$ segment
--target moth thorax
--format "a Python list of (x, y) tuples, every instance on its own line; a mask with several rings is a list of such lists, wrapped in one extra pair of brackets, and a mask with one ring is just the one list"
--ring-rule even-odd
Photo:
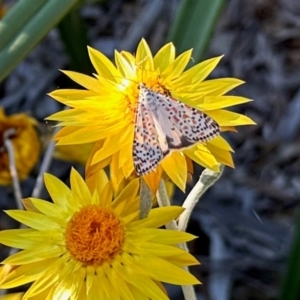
[(157, 98), (155, 93), (148, 89), (144, 89), (145, 97), (147, 105), (147, 108), (151, 111), (156, 111), (158, 107), (158, 105)]

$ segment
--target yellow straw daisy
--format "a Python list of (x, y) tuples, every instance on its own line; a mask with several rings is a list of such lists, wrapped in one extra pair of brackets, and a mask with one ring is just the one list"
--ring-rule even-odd
[(51, 174), (45, 174), (45, 184), (54, 203), (32, 198), (24, 200), (26, 211), (12, 210), (5, 212), (10, 216), (30, 228), (0, 231), (0, 243), (23, 250), (5, 259), (2, 264), (16, 266), (0, 281), (0, 288), (7, 289), (34, 282), (22, 298), (25, 299), (117, 299), (140, 300), (147, 299), (158, 300), (169, 299), (160, 281), (183, 286), (200, 283), (195, 277), (181, 268), (199, 263), (193, 256), (175, 245), (195, 239), (192, 234), (161, 229), (157, 228), (178, 217), (184, 209), (180, 207), (167, 207), (152, 209), (146, 219), (139, 220), (138, 179), (131, 181), (120, 193), (113, 196), (113, 189), (103, 170), (90, 177), (86, 183), (73, 168), (70, 178), (71, 189)]
[(11, 184), (12, 180), (9, 167), (9, 156), (4, 146), (4, 137), (6, 133), (10, 131), (9, 138), (12, 142), (14, 153), (14, 158), (19, 179), (23, 180), (27, 178), (30, 172), (38, 161), (41, 149), (39, 137), (36, 129), (37, 121), (34, 119), (23, 113), (14, 114), (9, 116), (5, 115), (3, 108), (0, 107), (0, 185), (6, 185)]
[[(187, 51), (176, 57), (174, 45), (170, 42), (164, 46), (153, 56), (146, 42), (142, 39), (138, 46), (135, 56), (127, 52), (115, 52), (115, 65), (106, 57), (95, 49), (89, 48), (89, 55), (97, 73), (94, 78), (74, 72), (62, 71), (68, 76), (87, 90), (66, 89), (53, 91), (50, 96), (73, 109), (52, 114), (48, 119), (58, 121), (60, 126), (64, 126), (56, 136), (59, 145), (95, 142), (88, 164), (100, 169), (110, 163), (111, 169), (116, 185), (123, 179), (136, 174), (143, 177), (150, 187), (155, 192), (162, 175), (166, 174), (178, 187), (184, 191), (188, 173), (192, 171), (192, 161), (217, 172), (219, 163), (232, 166), (231, 147), (221, 136), (217, 136), (219, 131), (234, 130), (235, 126), (254, 124), (251, 119), (243, 115), (225, 110), (224, 108), (251, 101), (243, 97), (224, 95), (230, 90), (244, 82), (234, 78), (224, 78), (203, 81), (217, 65), (221, 57), (212, 58), (185, 70), (191, 59), (192, 50)], [(158, 126), (151, 117), (152, 126), (144, 138), (137, 138), (141, 121), (137, 116), (141, 115), (139, 105), (142, 92), (147, 96), (163, 98), (173, 105), (185, 108), (196, 114), (202, 114), (203, 127), (207, 121), (219, 129), (210, 136), (215, 138), (203, 138), (201, 143), (188, 143), (183, 131), (175, 128), (174, 141), (177, 137), (179, 147), (168, 148), (168, 131), (171, 130), (167, 119), (162, 117)], [(152, 164), (155, 168), (149, 168), (150, 172), (139, 172), (133, 153), (137, 143), (145, 147), (147, 136), (154, 139), (161, 149), (161, 156)], [(150, 151), (142, 151), (145, 158), (151, 155)], [(184, 116), (176, 118), (174, 122), (184, 121)], [(139, 160), (139, 163), (149, 163), (149, 159)]]

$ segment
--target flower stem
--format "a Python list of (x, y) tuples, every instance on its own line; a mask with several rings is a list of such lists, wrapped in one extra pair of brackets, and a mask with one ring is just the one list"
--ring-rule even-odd
[(148, 215), (151, 209), (152, 205), (152, 193), (149, 187), (143, 179), (141, 179), (140, 182), (140, 219), (146, 218)]
[[(44, 187), (44, 182), (43, 178), (44, 174), (49, 169), (52, 159), (52, 155), (55, 147), (55, 143), (52, 139), (49, 143), (45, 152), (38, 175), (36, 179), (35, 185), (33, 189), (32, 196), (32, 197), (37, 198), (39, 197), (43, 187)], [(53, 137), (58, 131), (59, 129), (60, 128), (56, 127), (53, 133)]]
[(215, 172), (211, 170), (207, 169), (204, 170), (201, 175), (197, 183), (187, 197), (183, 204), (183, 207), (186, 208), (179, 218), (178, 225), (178, 229), (182, 231), (185, 231), (189, 221), (190, 217), (195, 206), (198, 202), (200, 198), (208, 188), (214, 184), (221, 176), (224, 168), (224, 165), (220, 165), (220, 172)]
[[(158, 190), (156, 195), (160, 207), (165, 206), (171, 206), (170, 201), (167, 194), (165, 184), (163, 180), (161, 180), (159, 184)], [(192, 285), (184, 285), (186, 286), (182, 286), (183, 295), (185, 300), (197, 300), (194, 288)], [(178, 226), (174, 220), (173, 221), (167, 224), (166, 223), (166, 228), (169, 229), (174, 230), (178, 230)], [(187, 247), (185, 243), (184, 243), (177, 245), (182, 249), (188, 251)], [(189, 271), (187, 267), (182, 268), (187, 271)]]
[[(158, 190), (156, 196), (157, 196), (157, 200), (160, 207), (169, 206), (171, 205), (167, 193), (164, 181), (162, 179), (159, 184)], [(170, 223), (166, 224), (166, 228), (169, 229), (174, 230), (178, 230), (176, 222), (173, 219)]]
[(3, 142), (5, 147), (8, 154), (9, 164), (10, 173), (12, 178), (15, 198), (18, 209), (23, 210), (22, 199), (22, 194), (18, 177), (14, 153), (14, 149), (12, 141), (10, 139), (11, 136), (15, 134), (15, 130), (11, 128), (11, 129), (6, 130), (3, 134)]

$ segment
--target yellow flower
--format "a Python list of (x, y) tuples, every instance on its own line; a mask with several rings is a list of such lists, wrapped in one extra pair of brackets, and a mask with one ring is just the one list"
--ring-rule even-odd
[[(158, 228), (178, 217), (184, 209), (180, 207), (167, 207), (151, 209), (149, 217), (139, 220), (139, 203), (138, 199), (139, 179), (134, 179), (119, 193), (114, 196), (111, 183), (102, 170), (92, 176), (85, 182), (73, 168), (70, 178), (71, 190), (55, 177), (49, 174), (45, 174), (45, 184), (54, 203), (32, 198), (23, 200), (27, 211), (13, 210), (7, 211), (8, 215), (30, 228), (0, 231), (0, 243), (23, 250), (5, 259), (3, 263), (17, 267), (5, 277), (0, 284), (1, 289), (13, 288), (30, 282), (34, 282), (24, 296), (24, 299), (140, 299), (164, 300), (169, 298), (160, 282), (182, 285), (187, 285), (200, 283), (193, 275), (182, 269), (183, 266), (198, 264), (197, 260), (190, 254), (175, 245), (192, 240), (194, 236), (188, 233), (161, 229)], [(47, 294), (47, 298), (41, 295)]]
[(6, 185), (11, 183), (11, 175), (9, 169), (9, 163), (8, 154), (4, 147), (3, 141), (4, 135), (8, 130), (12, 131), (9, 137), (12, 142), (14, 150), (14, 157), (19, 179), (24, 180), (37, 162), (40, 154), (40, 143), (38, 135), (35, 128), (36, 122), (34, 119), (22, 113), (6, 116), (2, 108), (0, 108), (0, 184)]
[[(64, 126), (56, 136), (59, 145), (68, 144), (78, 144), (96, 142), (91, 154), (88, 164), (95, 166), (95, 170), (110, 163), (111, 172), (117, 185), (123, 178), (127, 178), (135, 174), (133, 155), (134, 131), (136, 124), (136, 112), (140, 93), (139, 89), (141, 82), (153, 92), (169, 96), (187, 105), (203, 112), (209, 117), (219, 124), (222, 131), (231, 130), (240, 125), (255, 124), (250, 118), (224, 109), (224, 108), (251, 101), (243, 97), (224, 95), (230, 90), (244, 82), (234, 78), (225, 78), (203, 81), (217, 65), (221, 57), (209, 59), (185, 71), (187, 65), (191, 59), (192, 50), (188, 50), (175, 58), (175, 48), (171, 42), (163, 46), (154, 57), (144, 39), (140, 41), (135, 56), (127, 52), (115, 52), (115, 65), (101, 53), (89, 47), (89, 55), (97, 73), (94, 78), (74, 72), (64, 71), (65, 74), (87, 90), (66, 89), (53, 91), (50, 96), (73, 109), (56, 113), (47, 119), (51, 120), (60, 121), (59, 125)], [(219, 136), (205, 143), (196, 143), (190, 147), (171, 151), (158, 165), (156, 169), (143, 177), (150, 187), (155, 191), (161, 178), (165, 173), (180, 189), (185, 190), (188, 173), (193, 171), (192, 161), (218, 172), (220, 163), (233, 167), (231, 153), (232, 149), (222, 137)]]

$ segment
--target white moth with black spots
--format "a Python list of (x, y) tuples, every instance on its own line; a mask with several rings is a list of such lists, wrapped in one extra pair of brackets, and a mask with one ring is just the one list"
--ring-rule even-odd
[(173, 99), (169, 96), (155, 92), (141, 83), (139, 86), (139, 96), (135, 118), (133, 150), (133, 159), (135, 170), (138, 176), (142, 176), (154, 170), (162, 159), (173, 149), (180, 149), (188, 147), (198, 142), (206, 142), (219, 135), (220, 131), (218, 124), (211, 118), (202, 112), (179, 101)]

